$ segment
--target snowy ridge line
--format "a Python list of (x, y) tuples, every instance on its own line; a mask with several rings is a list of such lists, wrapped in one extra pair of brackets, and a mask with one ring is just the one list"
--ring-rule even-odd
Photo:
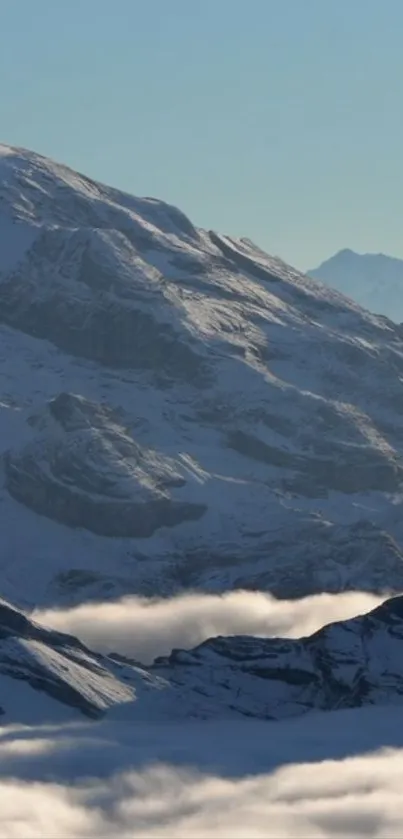
[(298, 639), (268, 638), (246, 635), (220, 636), (208, 639), (192, 649), (175, 649), (146, 666), (116, 650), (107, 654), (93, 653), (70, 635), (43, 628), (3, 601), (0, 611), (0, 686), (2, 698), (2, 714), (7, 722), (37, 722), (59, 718), (72, 719), (81, 713), (94, 719), (106, 714), (113, 719), (132, 721), (140, 720), (223, 719), (250, 717), (275, 720), (294, 717), (314, 711), (401, 703), (403, 695), (403, 669), (401, 665), (401, 647), (403, 639), (403, 597), (399, 596), (385, 601), (367, 614), (326, 625), (313, 634)]

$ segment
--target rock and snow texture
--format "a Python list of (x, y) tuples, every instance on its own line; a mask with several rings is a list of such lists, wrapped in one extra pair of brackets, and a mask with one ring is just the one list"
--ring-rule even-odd
[(173, 526), (188, 519), (199, 519), (205, 511), (205, 505), (171, 499), (174, 488), (185, 491), (186, 481), (172, 459), (154, 451), (143, 449), (137, 445), (109, 409), (76, 396), (61, 394), (49, 403), (48, 416), (38, 417), (41, 433), (36, 442), (27, 445), (19, 454), (5, 453), (6, 486), (11, 495), (34, 510), (75, 527), (83, 527), (105, 536), (149, 537), (157, 528)]
[[(0, 605), (0, 693), (4, 718), (9, 721), (24, 706), (26, 721), (31, 709), (35, 691), (38, 720), (42, 699), (45, 704), (42, 709), (43, 717), (49, 718), (49, 703), (93, 717), (108, 713), (114, 719), (139, 720), (200, 719), (249, 716), (265, 719), (280, 719), (316, 710), (330, 710), (376, 704), (400, 704), (403, 696), (403, 670), (401, 660), (403, 637), (403, 596), (386, 601), (368, 614), (324, 627), (313, 635), (299, 640), (242, 636), (212, 638), (192, 650), (174, 650), (169, 656), (160, 658), (147, 668), (116, 653), (108, 656), (92, 653), (74, 637), (43, 628), (4, 601)], [(53, 714), (61, 707), (53, 707)]]
[[(111, 705), (129, 700), (133, 693), (97, 660), (78, 640), (67, 635), (47, 630), (30, 621), (28, 617), (5, 601), (0, 601), (0, 697), (1, 713), (6, 715), (6, 721), (15, 719), (19, 721), (36, 713), (39, 719), (46, 719), (49, 714), (49, 699), (53, 700), (53, 705), (60, 703), (68, 709), (78, 711), (90, 717), (98, 717)], [(34, 701), (34, 691), (42, 695)]]
[(196, 586), (218, 591), (236, 587), (265, 589), (284, 597), (355, 588), (378, 592), (403, 590), (403, 532), (401, 508), (403, 472), (403, 340), (399, 328), (266, 254), (250, 242), (196, 229), (180, 211), (158, 200), (135, 198), (100, 184), (33, 153), (0, 146), (0, 433), (2, 464), (0, 489), (1, 573), (4, 596), (25, 606), (119, 596), (126, 593), (165, 594)]
[(383, 254), (368, 253), (360, 254), (349, 249), (345, 249), (340, 251), (316, 268), (308, 271), (310, 276), (326, 283), (352, 298), (369, 310), (399, 323), (403, 322), (403, 260)]
[(313, 709), (328, 710), (374, 704), (401, 703), (403, 695), (402, 644), (403, 640), (403, 597), (399, 596), (386, 601), (369, 614), (326, 626), (310, 637), (299, 639), (261, 639), (250, 636), (212, 638), (190, 651), (175, 650), (166, 658), (157, 659), (153, 669), (188, 689), (197, 690), (211, 699), (217, 691), (228, 691), (232, 705), (240, 713), (277, 719), (301, 714)]

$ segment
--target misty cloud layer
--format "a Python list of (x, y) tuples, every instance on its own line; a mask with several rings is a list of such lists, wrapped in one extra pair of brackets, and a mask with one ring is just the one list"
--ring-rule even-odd
[[(403, 768), (402, 712), (395, 709), (372, 709), (323, 715), (282, 725), (270, 723), (193, 726), (187, 722), (180, 726), (142, 727), (115, 726), (112, 734), (106, 723), (94, 724), (92, 736), (87, 726), (55, 731), (51, 729), (0, 729), (0, 775), (6, 772), (14, 777), (0, 780), (0, 839), (55, 839), (93, 839), (113, 836), (119, 839), (229, 839), (308, 839), (372, 838), (397, 839), (403, 835), (401, 796)], [(388, 742), (394, 726), (397, 748), (379, 748), (383, 741)], [(376, 751), (364, 753), (371, 743), (379, 742)], [(339, 756), (349, 747), (352, 756)], [(389, 733), (387, 717), (391, 716)], [(374, 732), (379, 728), (378, 741)]]
[(104, 652), (117, 652), (133, 657), (146, 664), (151, 663), (156, 656), (167, 654), (174, 648), (191, 648), (210, 637), (219, 635), (250, 634), (265, 636), (299, 637), (310, 634), (329, 622), (346, 619), (371, 610), (384, 599), (366, 593), (348, 592), (334, 595), (321, 594), (294, 601), (275, 600), (270, 594), (247, 591), (236, 591), (222, 595), (188, 594), (170, 599), (151, 599), (128, 597), (116, 602), (98, 604), (91, 603), (68, 609), (37, 612), (34, 617), (40, 622), (78, 637), (92, 649)]

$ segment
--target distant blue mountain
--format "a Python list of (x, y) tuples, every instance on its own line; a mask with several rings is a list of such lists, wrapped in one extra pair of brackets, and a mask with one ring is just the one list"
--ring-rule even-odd
[(343, 249), (317, 267), (307, 272), (312, 278), (318, 279), (352, 298), (361, 305), (374, 313), (384, 315), (397, 322), (403, 322), (403, 260), (383, 254), (359, 254), (349, 249)]

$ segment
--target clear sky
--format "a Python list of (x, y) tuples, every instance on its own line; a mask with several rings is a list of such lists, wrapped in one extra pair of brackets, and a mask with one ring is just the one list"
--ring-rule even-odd
[(198, 225), (252, 238), (261, 246), (301, 268), (313, 267), (343, 246), (362, 251), (380, 251), (403, 257), (403, 0), (144, 0), (0, 0), (0, 141), (28, 147), (66, 163), (95, 178), (138, 194), (162, 198), (181, 207)]

